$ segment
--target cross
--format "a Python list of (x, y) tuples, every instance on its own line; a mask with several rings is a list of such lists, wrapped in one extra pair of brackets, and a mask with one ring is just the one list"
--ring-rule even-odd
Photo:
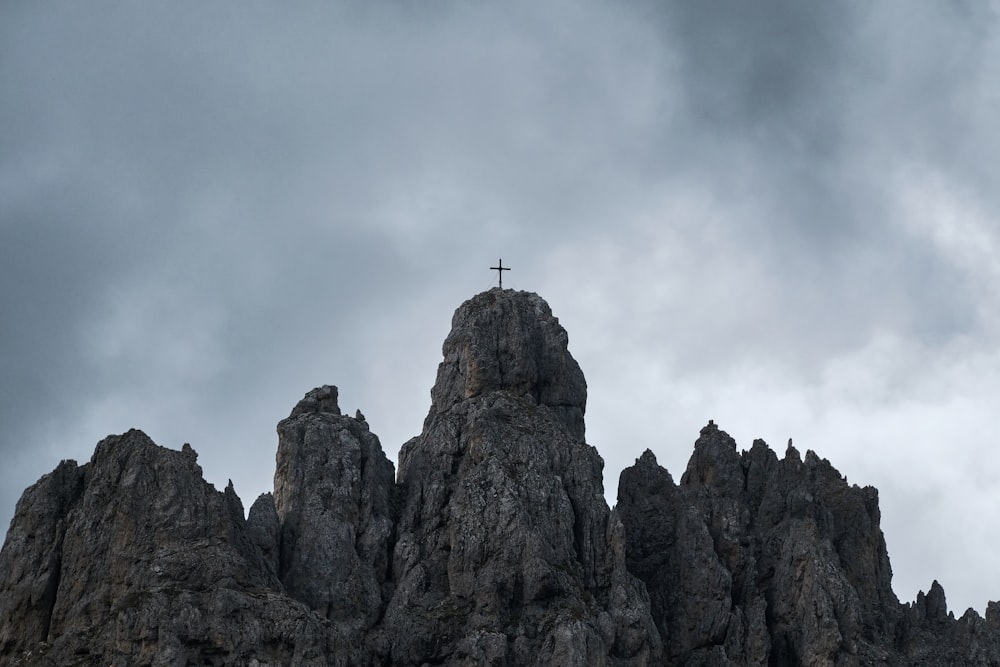
[(502, 266), (502, 257), (498, 262), (498, 267), (490, 267), (490, 270), (497, 270), (499, 277), (499, 286), (502, 290), (502, 271), (508, 271), (512, 269)]

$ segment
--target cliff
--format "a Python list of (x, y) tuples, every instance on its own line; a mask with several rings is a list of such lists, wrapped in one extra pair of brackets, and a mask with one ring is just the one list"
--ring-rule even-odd
[(849, 486), (829, 462), (789, 446), (782, 460), (761, 440), (744, 452), (712, 422), (703, 429), (679, 484), (646, 452), (622, 473), (614, 511), (604, 501), (603, 460), (585, 440), (586, 381), (568, 349), (568, 336), (543, 299), (534, 294), (494, 289), (470, 299), (456, 310), (421, 433), (401, 448), (398, 475), (362, 415), (343, 416), (332, 385), (310, 391), (279, 424), (274, 491), (257, 498), (247, 515), (231, 486), (221, 493), (204, 481), (193, 449), (165, 450), (138, 430), (103, 440), (88, 463), (65, 461), (23, 493), (0, 555), (0, 664), (5, 665), (724, 665), (1000, 665), (1000, 607), (990, 602), (985, 621), (971, 610), (958, 620), (947, 611), (944, 592), (936, 582), (911, 605), (895, 599), (875, 489)]
[(914, 604), (901, 605), (891, 589), (891, 567), (881, 529), (877, 489), (852, 486), (826, 460), (807, 450), (804, 460), (790, 442), (782, 460), (760, 439), (747, 451), (738, 453), (735, 441), (711, 422), (702, 431), (679, 485), (648, 450), (621, 474), (617, 509), (626, 528), (627, 567), (648, 586), (652, 615), (667, 648), (666, 665), (1000, 665), (1000, 607), (990, 602), (985, 621), (971, 609), (958, 621), (947, 611), (944, 593), (936, 581)]

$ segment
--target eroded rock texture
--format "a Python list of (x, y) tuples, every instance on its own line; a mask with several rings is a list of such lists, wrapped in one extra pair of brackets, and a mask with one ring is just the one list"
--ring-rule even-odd
[(990, 602), (985, 620), (971, 610), (956, 620), (937, 582), (906, 606), (894, 597), (875, 489), (850, 486), (828, 462), (807, 451), (804, 461), (791, 445), (781, 460), (760, 440), (745, 452), (712, 423), (703, 430), (679, 484), (646, 452), (621, 477), (616, 511), (604, 503), (601, 457), (583, 438), (587, 383), (568, 350), (566, 333), (543, 300), (534, 294), (497, 289), (475, 296), (456, 311), (422, 433), (402, 447), (398, 479), (362, 415), (343, 416), (332, 385), (310, 391), (279, 424), (274, 490), (255, 500), (246, 519), (232, 485), (221, 493), (204, 480), (193, 449), (166, 450), (137, 430), (102, 440), (88, 464), (65, 461), (22, 495), (0, 556), (0, 665), (314, 666), (325, 665), (597, 665), (1000, 665), (1000, 605)]
[(363, 420), (342, 416), (337, 403), (337, 387), (326, 386), (310, 391), (278, 426), (279, 441), (274, 486), (274, 505), (279, 527), (279, 573), (287, 592), (341, 629), (345, 638), (352, 644), (363, 645), (366, 632), (380, 619), (389, 590), (388, 576), (393, 524), (394, 467), (384, 454), (379, 442)]
[(335, 654), (332, 634), (300, 604), (282, 593), (280, 584), (247, 533), (242, 506), (231, 487), (220, 493), (202, 479), (195, 452), (187, 445), (182, 452), (159, 447), (139, 430), (102, 440), (88, 465), (65, 462), (27, 491), (19, 503), (0, 558), (0, 660), (7, 664), (83, 665), (102, 664), (188, 665), (192, 664), (285, 664), (290, 658), (305, 664), (327, 664), (325, 656)]
[(405, 445), (400, 456), (401, 509), (393, 562), (396, 589), (386, 614), (386, 628), (407, 627), (389, 639), (393, 663), (560, 665), (649, 664), (659, 659), (660, 643), (650, 620), (644, 588), (625, 570), (621, 529), (603, 497), (601, 457), (583, 441), (586, 388), (583, 376), (567, 349), (567, 334), (538, 295), (495, 289), (478, 296), (457, 309), (422, 434)]
[(927, 596), (921, 593), (915, 605), (900, 605), (891, 588), (891, 569), (881, 529), (877, 490), (849, 485), (829, 462), (808, 451), (804, 461), (790, 442), (783, 460), (758, 439), (749, 451), (739, 453), (733, 440), (711, 422), (702, 432), (679, 485), (648, 451), (620, 476), (618, 509), (625, 527), (629, 569), (648, 585), (652, 615), (663, 637), (668, 665), (996, 665), (1000, 639), (994, 614), (985, 621), (971, 610), (960, 622), (947, 615), (943, 592), (936, 582)]

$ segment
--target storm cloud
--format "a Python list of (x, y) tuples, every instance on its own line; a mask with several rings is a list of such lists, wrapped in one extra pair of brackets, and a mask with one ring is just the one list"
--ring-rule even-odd
[(878, 487), (897, 594), (905, 602), (938, 578), (956, 612), (1000, 598), (1000, 577), (993, 568), (1000, 489), (993, 420), (1000, 393), (1000, 162), (1000, 48), (996, 3), (594, 2), (539, 3), (301, 3), (293, 8), (261, 3), (5, 3), (0, 9), (0, 441), (0, 521), (8, 522), (21, 491), (64, 458), (87, 460), (99, 438), (135, 426), (170, 448), (192, 443), (209, 480), (220, 487), (231, 477), (246, 506), (271, 486), (276, 423), (312, 386), (338, 384), (344, 410), (362, 409), (390, 457), (420, 428), (451, 313), (463, 300), (496, 284), (487, 267), (504, 257), (506, 286), (541, 293), (570, 333), (570, 347), (589, 379), (588, 439), (604, 456), (606, 493), (613, 504), (618, 473), (649, 447), (677, 478), (701, 426), (712, 418), (745, 448), (760, 436), (781, 454), (787, 438), (831, 461), (853, 483)]

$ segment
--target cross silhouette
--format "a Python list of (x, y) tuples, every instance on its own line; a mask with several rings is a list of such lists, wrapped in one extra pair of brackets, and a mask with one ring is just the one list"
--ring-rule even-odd
[(491, 270), (497, 270), (499, 277), (499, 286), (502, 290), (502, 271), (508, 271), (512, 269), (502, 266), (502, 257), (498, 262), (498, 266), (494, 267), (490, 267)]

